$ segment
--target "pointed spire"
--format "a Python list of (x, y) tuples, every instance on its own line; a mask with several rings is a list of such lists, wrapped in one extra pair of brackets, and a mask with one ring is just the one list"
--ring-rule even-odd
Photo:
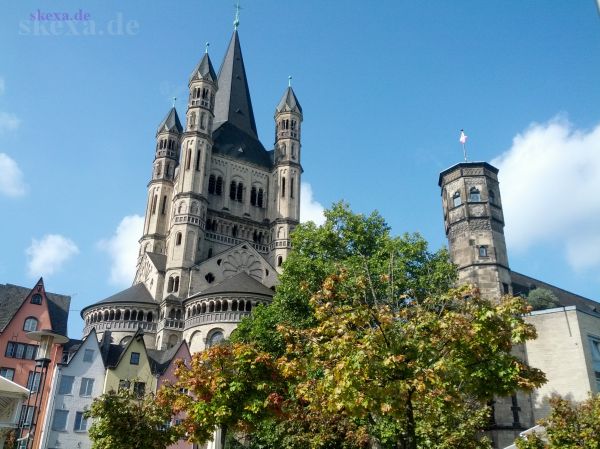
[(219, 89), (216, 95), (214, 129), (227, 122), (251, 136), (258, 139), (257, 132), (242, 54), (238, 35), (238, 31), (234, 31), (221, 67), (219, 71), (218, 80)]
[(181, 133), (183, 129), (176, 110), (173, 106), (165, 118), (160, 124), (157, 129), (157, 134), (164, 132), (171, 132), (175, 131), (176, 132)]
[(276, 109), (276, 113), (287, 112), (297, 112), (302, 114), (302, 108), (291, 86), (291, 77), (289, 77), (289, 84)]
[(190, 82), (196, 78), (203, 79), (213, 82), (217, 81), (217, 76), (214, 70), (210, 57), (208, 53), (208, 44), (207, 42), (205, 52), (201, 60), (198, 64), (194, 69), (190, 77)]

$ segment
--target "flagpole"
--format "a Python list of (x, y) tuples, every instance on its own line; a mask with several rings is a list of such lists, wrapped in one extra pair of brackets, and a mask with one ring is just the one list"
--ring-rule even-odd
[(463, 149), (464, 161), (467, 162), (467, 156), (466, 147), (466, 143), (463, 143), (462, 145)]

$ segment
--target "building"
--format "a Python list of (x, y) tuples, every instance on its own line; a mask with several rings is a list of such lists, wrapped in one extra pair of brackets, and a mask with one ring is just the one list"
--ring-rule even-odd
[(274, 102), (275, 145), (268, 149), (259, 141), (239, 37), (236, 26), (217, 76), (207, 50), (192, 72), (189, 81), (189, 95), (183, 124), (175, 108), (170, 109), (158, 128), (148, 192), (144, 227), (133, 286), (83, 309), (81, 315), (85, 322), (84, 336), (95, 330), (99, 339), (109, 329), (113, 343), (127, 345), (137, 330), (143, 328), (146, 347), (150, 349), (169, 349), (186, 340), (192, 352), (200, 351), (230, 334), (243, 317), (247, 316), (256, 305), (270, 302), (279, 271), (290, 250), (289, 234), (299, 221), (301, 166), (301, 138), (302, 108), (291, 86), (287, 87), (279, 102)]
[(30, 392), (29, 390), (1, 376), (0, 377), (0, 449), (4, 449), (7, 438), (11, 432), (15, 436), (19, 423), (19, 417), (22, 408), (29, 396)]
[(34, 437), (33, 446), (38, 447), (40, 436), (40, 425), (44, 419), (51, 379), (46, 373), (52, 373), (63, 352), (59, 344), (53, 346), (47, 371), (40, 369), (36, 361), (39, 346), (38, 342), (27, 336), (29, 332), (48, 330), (63, 336), (67, 334), (67, 323), (70, 301), (70, 297), (46, 292), (43, 279), (40, 279), (32, 289), (9, 284), (0, 285), (0, 353), (0, 375), (30, 390), (30, 396), (20, 410), (19, 423), (24, 435), (33, 432)]
[(530, 365), (546, 372), (548, 382), (530, 395), (518, 392), (509, 398), (496, 398), (493, 404), (493, 423), (490, 432), (496, 447), (507, 447), (522, 433), (535, 425), (536, 421), (546, 416), (549, 411), (548, 400), (551, 394), (557, 393), (577, 401), (585, 399), (590, 392), (600, 393), (600, 303), (574, 294), (528, 276), (510, 270), (504, 234), (504, 222), (497, 168), (485, 162), (463, 162), (444, 170), (439, 177), (445, 228), (451, 260), (458, 266), (459, 282), (475, 284), (486, 298), (498, 298), (504, 294), (526, 295), (535, 288), (544, 288), (552, 291), (559, 300), (561, 307), (547, 310), (535, 311), (524, 318), (537, 328), (538, 338), (514, 348), (514, 353)]

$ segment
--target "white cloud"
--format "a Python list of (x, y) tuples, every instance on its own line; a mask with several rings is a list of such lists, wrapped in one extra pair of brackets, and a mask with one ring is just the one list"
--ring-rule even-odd
[(492, 162), (500, 169), (501, 190), (505, 216), (507, 240), (510, 250), (524, 250), (536, 244), (557, 244), (561, 246), (571, 267), (577, 270), (589, 269), (600, 265), (600, 124), (590, 130), (578, 130), (564, 118), (558, 117), (542, 124), (535, 123), (514, 138), (512, 147)]
[(301, 183), (300, 218), (302, 222), (311, 221), (318, 225), (322, 225), (325, 221), (324, 213), (324, 207), (317, 201), (313, 197), (313, 193), (311, 185), (307, 183)]
[(12, 131), (16, 129), (20, 124), (20, 120), (13, 114), (0, 111), (0, 132), (8, 131)]
[(109, 255), (112, 261), (110, 276), (110, 282), (114, 285), (124, 287), (131, 285), (135, 275), (136, 265), (138, 250), (138, 241), (142, 234), (144, 221), (144, 218), (138, 215), (131, 215), (123, 218), (119, 224), (114, 234), (110, 238), (102, 240), (98, 242), (98, 247)]
[(14, 160), (4, 153), (0, 153), (0, 195), (3, 195), (11, 197), (15, 197), (22, 196), (26, 191), (26, 186), (23, 179), (23, 174), (18, 165)]
[(28, 274), (33, 277), (44, 276), (49, 276), (61, 270), (64, 264), (72, 257), (79, 253), (79, 250), (73, 241), (63, 236), (55, 234), (50, 234), (43, 236), (41, 240), (32, 239), (31, 245), (25, 250), (28, 257)]

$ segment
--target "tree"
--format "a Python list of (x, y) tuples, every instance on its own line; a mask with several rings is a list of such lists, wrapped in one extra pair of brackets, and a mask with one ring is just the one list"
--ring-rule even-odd
[(94, 400), (90, 408), (86, 413), (86, 418), (93, 418), (93, 422), (89, 430), (89, 436), (92, 441), (92, 449), (164, 449), (171, 444), (179, 440), (183, 435), (183, 428), (179, 426), (170, 426), (172, 411), (171, 407), (156, 401), (154, 395), (149, 395), (139, 398), (128, 390), (124, 389), (117, 392), (111, 391)]
[[(326, 213), (326, 223), (318, 228), (314, 224), (300, 225), (292, 235), (293, 249), (287, 261), (271, 306), (258, 308), (238, 328), (230, 342), (193, 356), (192, 367), (178, 370), (179, 382), (161, 393), (164, 400), (177, 412), (187, 412), (186, 426), (198, 442), (205, 441), (216, 425), (225, 427), (234, 435), (252, 435), (245, 443), (252, 448), (360, 448), (373, 447), (406, 449), (425, 448), (484, 448), (490, 446), (480, 433), (488, 421), (488, 410), (483, 404), (495, 395), (507, 395), (519, 388), (531, 390), (545, 381), (542, 372), (530, 368), (510, 354), (512, 345), (535, 337), (535, 329), (520, 318), (528, 307), (521, 298), (507, 297), (495, 303), (481, 297), (475, 288), (451, 289), (457, 274), (445, 250), (429, 253), (426, 242), (418, 235), (390, 236), (389, 228), (376, 212), (368, 216), (353, 214), (345, 204), (338, 204)], [(189, 389), (190, 396), (178, 395), (180, 388)]]
[(516, 443), (518, 449), (596, 449), (600, 448), (600, 394), (590, 397), (585, 401), (579, 404), (575, 404), (557, 395), (550, 399), (552, 410), (549, 417), (540, 421), (540, 425), (544, 426), (546, 435), (533, 434), (519, 439)]
[(533, 310), (542, 310), (561, 306), (559, 300), (553, 292), (547, 289), (541, 288), (537, 288), (530, 291), (527, 297), (527, 302), (532, 306)]

